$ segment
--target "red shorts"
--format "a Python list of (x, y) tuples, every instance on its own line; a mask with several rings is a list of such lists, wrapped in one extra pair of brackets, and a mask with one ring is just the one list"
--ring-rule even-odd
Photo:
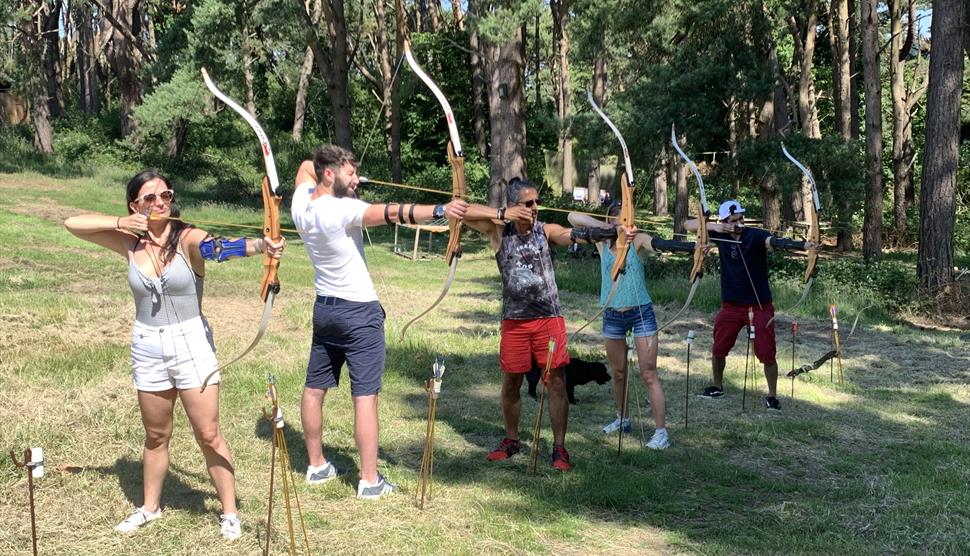
[(767, 322), (775, 315), (772, 303), (764, 304), (763, 308), (740, 305), (725, 302), (715, 318), (714, 324), (712, 353), (714, 357), (722, 358), (726, 357), (734, 346), (740, 332), (745, 329), (745, 342), (747, 339), (748, 309), (752, 308), (755, 331), (754, 352), (758, 359), (765, 365), (770, 365), (776, 363), (776, 343), (774, 322), (766, 327)]
[(567, 365), (570, 361), (567, 345), (567, 337), (564, 317), (552, 317), (528, 320), (503, 320), (499, 356), (502, 370), (509, 373), (525, 373), (531, 370), (534, 361), (539, 368), (544, 368), (548, 355), (548, 345), (551, 337), (556, 341), (551, 368), (558, 368)]

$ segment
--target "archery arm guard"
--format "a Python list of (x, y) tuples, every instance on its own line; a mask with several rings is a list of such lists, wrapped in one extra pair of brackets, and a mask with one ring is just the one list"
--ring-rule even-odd
[(696, 246), (696, 242), (687, 242), (683, 241), (667, 240), (659, 237), (653, 236), (651, 240), (651, 246), (654, 251), (658, 252), (662, 252), (666, 251), (671, 252), (686, 252), (690, 253), (694, 251)]
[(247, 256), (247, 242), (246, 238), (240, 238), (232, 240), (221, 237), (216, 238), (208, 237), (200, 243), (200, 253), (203, 259), (221, 262), (234, 257), (243, 257)]
[(588, 243), (595, 243), (606, 240), (615, 240), (618, 236), (618, 231), (616, 227), (580, 227), (570, 229), (570, 239), (573, 243), (580, 241)]
[(772, 248), (786, 250), (805, 250), (805, 241), (799, 241), (787, 238), (772, 236), (769, 241)]

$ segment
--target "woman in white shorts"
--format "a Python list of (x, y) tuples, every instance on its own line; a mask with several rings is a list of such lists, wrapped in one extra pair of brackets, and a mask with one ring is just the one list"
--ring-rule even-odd
[(65, 221), (66, 228), (75, 235), (116, 252), (128, 261), (128, 281), (134, 295), (136, 314), (132, 335), (132, 372), (146, 437), (144, 445), (143, 484), (144, 503), (115, 528), (122, 532), (131, 532), (161, 516), (161, 492), (169, 461), (169, 448), (176, 398), (181, 399), (221, 503), (220, 529), (223, 537), (232, 540), (239, 537), (241, 529), (236, 507), (233, 460), (227, 443), (220, 430), (218, 408), (218, 374), (210, 380), (211, 386), (200, 392), (205, 377), (218, 368), (211, 332), (201, 310), (206, 260), (219, 260), (267, 252), (278, 259), (285, 242), (275, 243), (268, 238), (254, 240), (214, 238), (205, 232), (177, 219), (180, 214), (167, 178), (153, 171), (144, 171), (132, 178), (127, 185), (128, 215), (120, 217), (92, 214), (71, 217)]

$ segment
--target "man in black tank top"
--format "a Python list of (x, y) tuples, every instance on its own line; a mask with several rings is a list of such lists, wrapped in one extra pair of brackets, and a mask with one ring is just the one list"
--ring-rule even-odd
[[(506, 189), (507, 207), (498, 209), (471, 205), (464, 219), (468, 226), (489, 236), (501, 275), (503, 288), (502, 333), (500, 348), (500, 365), (503, 371), (501, 402), (506, 431), (505, 439), (486, 457), (491, 461), (505, 460), (521, 451), (518, 429), (521, 408), (520, 391), (525, 374), (536, 364), (541, 367), (547, 362), (550, 340), (555, 341), (548, 381), (550, 415), (554, 439), (551, 464), (554, 468), (565, 471), (571, 469), (570, 458), (564, 446), (568, 414), (564, 369), (569, 362), (566, 330), (552, 263), (551, 246), (567, 246), (576, 242), (588, 242), (589, 235), (552, 223), (542, 223), (537, 220), (539, 203), (537, 188), (530, 182), (513, 177)], [(597, 230), (597, 241), (601, 233), (616, 233), (616, 228)], [(632, 237), (636, 229), (631, 229), (626, 232)]]

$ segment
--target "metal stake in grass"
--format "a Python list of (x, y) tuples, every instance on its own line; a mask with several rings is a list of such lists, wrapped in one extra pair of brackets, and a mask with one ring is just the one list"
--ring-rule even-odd
[(794, 381), (795, 377), (794, 373), (795, 367), (795, 362), (796, 340), (798, 325), (797, 321), (792, 321), (791, 326), (791, 373), (788, 374), (791, 376), (791, 398), (794, 402)]
[[(830, 307), (830, 311), (832, 326), (833, 347), (836, 354), (836, 358), (838, 362), (839, 385), (843, 384), (844, 380), (841, 354), (841, 350), (837, 317), (837, 306), (833, 303)], [(832, 380), (832, 376), (831, 364), (830, 367), (830, 383)]]
[(631, 379), (631, 374), (630, 372), (633, 367), (634, 349), (634, 339), (631, 331), (628, 331), (626, 337), (627, 351), (624, 388), (623, 390), (620, 411), (620, 426), (618, 430), (618, 442), (617, 455), (621, 455), (622, 446), (624, 423), (627, 413), (627, 404), (628, 400), (629, 386)]
[(743, 387), (742, 402), (742, 412), (746, 412), (746, 389), (748, 376), (750, 357), (751, 346), (755, 338), (755, 328), (753, 322), (753, 309), (749, 307), (748, 316), (748, 340), (746, 346), (745, 366)]
[(695, 333), (693, 330), (689, 330), (685, 341), (687, 346), (687, 354), (685, 390), (685, 406), (684, 423), (685, 431), (688, 427), (689, 401), (690, 371), (691, 347), (695, 338)]
[(538, 447), (540, 439), (541, 427), (544, 408), (544, 399), (556, 344), (555, 339), (550, 337), (548, 346), (547, 361), (543, 372), (540, 378), (539, 393), (539, 405), (534, 426), (528, 471), (529, 474), (535, 474), (538, 454)]
[(33, 479), (43, 477), (44, 473), (44, 467), (43, 452), (42, 448), (37, 447), (24, 450), (23, 460), (19, 461), (12, 450), (10, 452), (10, 457), (16, 467), (27, 470), (29, 503), (31, 523), (31, 534), (33, 555), (37, 556), (38, 552), (37, 543), (37, 534), (35, 510), (34, 495), (34, 486)]
[(271, 535), (272, 517), (274, 502), (274, 481), (276, 465), (278, 454), (280, 474), (287, 515), (289, 538), (289, 551), (291, 555), (296, 556), (296, 543), (292, 512), (290, 490), (295, 503), (303, 535), (305, 554), (310, 555), (310, 550), (305, 523), (297, 490), (291, 475), (291, 465), (285, 438), (284, 430), (285, 424), (282, 411), (279, 405), (275, 377), (271, 372), (267, 377), (268, 388), (266, 396), (270, 401), (272, 405), (270, 414), (263, 409), (263, 417), (272, 423), (271, 473), (270, 477), (269, 498), (266, 531), (266, 542), (263, 552), (264, 556), (269, 555)]
[(445, 363), (443, 358), (436, 357), (433, 367), (433, 376), (425, 384), (428, 395), (428, 407), (425, 442), (419, 476), (419, 486), (417, 494), (417, 502), (419, 509), (423, 510), (425, 499), (431, 497), (433, 469), (434, 443), (437, 401), (441, 392), (442, 378), (445, 371)]

